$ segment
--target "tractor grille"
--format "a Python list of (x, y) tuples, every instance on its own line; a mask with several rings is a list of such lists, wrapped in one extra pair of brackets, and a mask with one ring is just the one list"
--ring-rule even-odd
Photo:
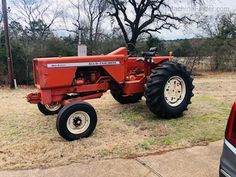
[(39, 85), (39, 74), (38, 61), (36, 60), (34, 60), (34, 77), (35, 85)]

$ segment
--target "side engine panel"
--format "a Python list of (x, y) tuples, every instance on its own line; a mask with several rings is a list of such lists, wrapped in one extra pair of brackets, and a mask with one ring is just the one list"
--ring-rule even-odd
[[(106, 75), (111, 77), (113, 79), (118, 83), (124, 83), (125, 77), (125, 60), (127, 56), (118, 55), (113, 56), (111, 55), (109, 57), (108, 55), (104, 56), (78, 57), (53, 58), (34, 59), (34, 70), (35, 84), (37, 88), (42, 89), (50, 89), (64, 87), (69, 87), (73, 85), (75, 78), (81, 80), (75, 84), (93, 84), (97, 80), (100, 75), (101, 70), (98, 68), (102, 68), (104, 72), (105, 70)], [(81, 81), (84, 80), (84, 82)]]

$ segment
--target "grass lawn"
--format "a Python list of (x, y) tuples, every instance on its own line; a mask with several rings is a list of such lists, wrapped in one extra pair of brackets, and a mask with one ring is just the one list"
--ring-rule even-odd
[(88, 101), (95, 107), (98, 114), (98, 124), (94, 133), (91, 137), (77, 141), (72, 142), (68, 142), (61, 138), (58, 134), (55, 127), (55, 122), (56, 116), (50, 116), (46, 117), (41, 114), (35, 105), (28, 104), (24, 98), (27, 93), (34, 91), (32, 88), (22, 88), (14, 91), (4, 88), (0, 89), (0, 97), (1, 101), (0, 110), (0, 169), (13, 169), (42, 168), (63, 165), (72, 163), (111, 158), (127, 158), (139, 156), (197, 145), (205, 145), (209, 142), (222, 139), (224, 135), (224, 131), (230, 108), (236, 97), (236, 73), (206, 73), (202, 76), (196, 77), (194, 83), (196, 87), (194, 97), (188, 111), (184, 112), (183, 117), (177, 119), (165, 120), (159, 119), (149, 111), (145, 104), (144, 98), (140, 103), (127, 105), (121, 105), (114, 100), (108, 92), (101, 99)]

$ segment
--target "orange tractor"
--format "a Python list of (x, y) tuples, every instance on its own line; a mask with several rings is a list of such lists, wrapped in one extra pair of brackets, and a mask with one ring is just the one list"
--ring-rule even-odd
[(100, 98), (106, 91), (110, 90), (115, 100), (122, 104), (134, 103), (140, 101), (145, 95), (147, 105), (151, 112), (162, 118), (178, 118), (187, 108), (193, 95), (192, 91), (194, 87), (192, 83), (193, 80), (190, 74), (183, 65), (170, 61), (174, 58), (171, 56), (158, 56), (156, 48), (151, 48), (149, 52), (143, 53), (142, 57), (130, 57), (126, 48), (120, 48), (107, 55), (79, 57), (68, 57), (46, 58), (33, 59), (33, 65), (35, 85), (38, 89), (38, 93), (31, 93), (27, 95), (27, 101), (33, 104), (37, 104), (39, 109), (43, 114), (48, 115), (58, 114), (56, 125), (58, 131), (61, 136), (67, 140), (71, 141), (90, 136), (96, 127), (97, 117), (95, 109), (89, 104), (83, 101), (90, 99)]

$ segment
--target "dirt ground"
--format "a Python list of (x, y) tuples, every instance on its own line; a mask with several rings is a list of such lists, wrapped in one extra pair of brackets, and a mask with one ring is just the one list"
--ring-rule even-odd
[(164, 120), (158, 118), (149, 111), (145, 104), (144, 98), (140, 103), (127, 105), (121, 105), (114, 100), (108, 92), (101, 99), (88, 101), (96, 108), (98, 116), (98, 124), (94, 133), (91, 137), (77, 141), (72, 142), (68, 142), (61, 138), (58, 134), (55, 127), (55, 122), (56, 116), (50, 116), (46, 117), (41, 114), (35, 105), (28, 104), (25, 99), (25, 94), (35, 90), (28, 88), (22, 88), (14, 91), (4, 88), (0, 88), (0, 97), (1, 101), (0, 110), (0, 169), (16, 169), (43, 168), (68, 164), (75, 162), (87, 162), (95, 159), (120, 158), (130, 158), (138, 156), (197, 145), (204, 145), (208, 142), (214, 141), (222, 139), (230, 107), (236, 97), (236, 73), (205, 73), (201, 76), (197, 76), (194, 81), (195, 87), (195, 95), (189, 108), (184, 114), (184, 116), (178, 119)]

